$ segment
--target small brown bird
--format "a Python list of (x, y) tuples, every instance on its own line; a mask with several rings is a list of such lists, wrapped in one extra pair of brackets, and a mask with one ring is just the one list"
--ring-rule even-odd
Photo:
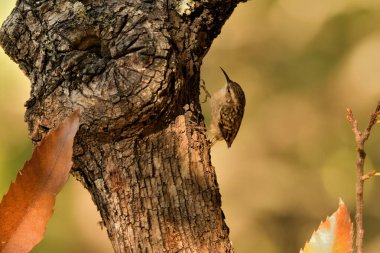
[(212, 118), (211, 127), (210, 131), (215, 135), (211, 141), (212, 146), (216, 141), (224, 139), (226, 142), (228, 147), (232, 147), (231, 146), (239, 130), (244, 113), (245, 105), (245, 96), (244, 92), (239, 84), (231, 80), (223, 69), (221, 68), (227, 80), (226, 86), (215, 93), (211, 98), (211, 108)]

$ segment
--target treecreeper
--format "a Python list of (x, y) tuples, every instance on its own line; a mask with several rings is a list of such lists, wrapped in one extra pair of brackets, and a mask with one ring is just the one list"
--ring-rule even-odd
[(227, 81), (225, 86), (214, 94), (211, 98), (210, 104), (211, 106), (212, 121), (211, 124), (210, 131), (214, 136), (211, 141), (211, 145), (215, 144), (215, 142), (224, 139), (226, 142), (228, 147), (230, 148), (239, 130), (243, 117), (246, 103), (244, 91), (239, 84), (231, 80), (225, 71), (221, 67), (221, 69), (225, 76)]

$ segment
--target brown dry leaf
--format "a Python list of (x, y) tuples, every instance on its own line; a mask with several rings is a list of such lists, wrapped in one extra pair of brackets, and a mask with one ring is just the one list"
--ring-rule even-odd
[(14, 183), (11, 183), (9, 190), (0, 203), (0, 253), (18, 253), (29, 252), (35, 245), (41, 241), (48, 221), (52, 214), (56, 195), (62, 188), (67, 180), (69, 172), (72, 166), (72, 150), (74, 137), (79, 127), (79, 110), (77, 110), (56, 128), (49, 133), (34, 150), (31, 159), (25, 163), (22, 169), (18, 174)]

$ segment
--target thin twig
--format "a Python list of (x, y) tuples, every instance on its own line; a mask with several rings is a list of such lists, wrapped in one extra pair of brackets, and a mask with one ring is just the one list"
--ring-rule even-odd
[(372, 170), (372, 171), (367, 173), (362, 176), (362, 180), (364, 181), (369, 179), (377, 175), (378, 174), (380, 174), (375, 171), (377, 170)]
[[(368, 140), (371, 131), (373, 127), (377, 122), (377, 118), (380, 113), (380, 101), (379, 101), (373, 114), (371, 114), (369, 122), (367, 127), (362, 133), (358, 128), (358, 122), (354, 119), (352, 110), (348, 108), (347, 111), (347, 119), (352, 126), (352, 130), (355, 136), (357, 156), (356, 165), (356, 214), (355, 218), (356, 222), (356, 243), (357, 253), (363, 253), (363, 238), (364, 234), (363, 223), (363, 189), (364, 181), (366, 178), (364, 174), (364, 165), (366, 154), (364, 150), (364, 143)], [(375, 172), (373, 175), (377, 174)]]

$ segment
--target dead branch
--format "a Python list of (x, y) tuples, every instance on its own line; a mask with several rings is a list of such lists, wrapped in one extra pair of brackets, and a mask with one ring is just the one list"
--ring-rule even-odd
[(364, 144), (368, 139), (370, 135), (371, 131), (373, 127), (377, 122), (377, 118), (380, 113), (380, 100), (377, 104), (375, 111), (371, 114), (369, 122), (367, 128), (363, 132), (359, 130), (357, 120), (354, 119), (352, 110), (349, 108), (347, 108), (347, 121), (351, 124), (353, 133), (354, 133), (356, 144), (357, 157), (356, 164), (356, 213), (355, 217), (356, 225), (356, 241), (357, 253), (363, 253), (363, 238), (364, 234), (363, 223), (363, 192), (364, 180), (368, 179), (373, 174), (374, 176), (377, 172), (364, 175), (364, 165), (366, 154), (364, 148)]

